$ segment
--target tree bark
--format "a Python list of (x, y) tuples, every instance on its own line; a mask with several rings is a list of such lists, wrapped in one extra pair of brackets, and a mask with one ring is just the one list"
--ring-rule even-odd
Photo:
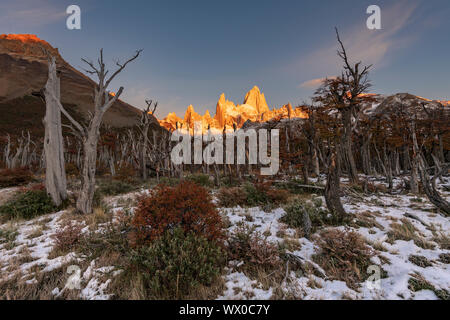
[[(96, 127), (92, 126), (94, 127), (89, 131), (88, 136), (86, 140), (83, 144), (83, 151), (84, 151), (82, 163), (81, 178), (81, 186), (78, 198), (76, 204), (76, 209), (82, 213), (89, 213), (93, 212), (93, 202), (95, 190), (95, 176), (96, 170), (97, 152), (97, 148), (99, 133), (97, 128), (97, 133), (94, 131)], [(102, 119), (97, 119), (96, 122), (101, 121), (98, 124), (98, 129)]]
[(351, 108), (344, 108), (341, 113), (344, 126), (344, 133), (342, 137), (342, 147), (343, 155), (350, 180), (353, 184), (358, 182), (358, 178), (356, 166), (353, 155), (352, 150), (352, 133), (351, 112)]
[(67, 184), (65, 168), (63, 141), (61, 119), (61, 112), (58, 105), (60, 98), (60, 80), (56, 72), (56, 61), (54, 57), (50, 57), (49, 62), (48, 80), (44, 89), (44, 93), (46, 105), (46, 113), (43, 122), (45, 127), (44, 148), (46, 172), (45, 179), (46, 192), (50, 195), (55, 205), (60, 206), (63, 201), (67, 199)]
[(343, 221), (346, 217), (346, 213), (342, 205), (340, 198), (340, 178), (338, 174), (338, 166), (336, 162), (337, 160), (336, 154), (334, 151), (331, 158), (331, 163), (328, 169), (327, 181), (324, 194), (327, 206), (331, 213), (337, 216), (340, 221)]
[(428, 174), (424, 165), (424, 160), (421, 165), (419, 171), (424, 191), (429, 201), (448, 216), (450, 216), (450, 203), (443, 198), (436, 189), (435, 184), (437, 177), (444, 172), (448, 171), (448, 167), (445, 166), (444, 168), (435, 174), (431, 181), (430, 180)]

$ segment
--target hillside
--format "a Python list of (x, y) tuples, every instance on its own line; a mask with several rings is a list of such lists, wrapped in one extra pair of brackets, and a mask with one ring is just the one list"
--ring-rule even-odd
[[(47, 42), (33, 35), (0, 35), (0, 112), (2, 116), (0, 122), (0, 134), (14, 134), (19, 133), (23, 130), (30, 130), (35, 134), (39, 134), (43, 131), (42, 121), (45, 111), (45, 103), (38, 97), (32, 95), (43, 88), (47, 80), (47, 59), (42, 47), (57, 58), (58, 69), (61, 79), (61, 99), (64, 106), (80, 117), (84, 117), (93, 106), (93, 89), (95, 85), (94, 81), (68, 64), (59, 53), (58, 49), (53, 47)], [(122, 101), (118, 100), (105, 115), (104, 123), (113, 127), (127, 127), (135, 124), (139, 116), (138, 109)]]

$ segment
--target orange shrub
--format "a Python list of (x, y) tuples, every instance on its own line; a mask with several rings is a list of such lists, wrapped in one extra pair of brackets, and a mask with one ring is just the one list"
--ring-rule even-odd
[(220, 240), (223, 238), (222, 223), (221, 218), (207, 190), (192, 182), (184, 181), (174, 187), (163, 185), (158, 186), (154, 193), (141, 199), (136, 210), (132, 223), (134, 230), (133, 234), (131, 235), (132, 245), (137, 246), (143, 245), (161, 237), (166, 231), (181, 227), (185, 233), (193, 232), (210, 240)]

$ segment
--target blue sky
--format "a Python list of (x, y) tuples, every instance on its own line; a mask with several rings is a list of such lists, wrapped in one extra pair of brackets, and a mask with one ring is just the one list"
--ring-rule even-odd
[[(193, 104), (197, 112), (202, 113), (208, 108), (214, 115), (216, 102), (222, 92), (236, 103), (242, 103), (245, 93), (256, 84), (265, 94), (270, 106), (278, 107), (288, 102), (296, 105), (309, 100), (314, 91), (315, 79), (336, 75), (341, 67), (336, 55), (337, 45), (333, 27), (338, 27), (349, 54), (353, 59), (374, 65), (371, 77), (373, 84), (372, 92), (389, 94), (399, 92), (408, 92), (429, 98), (450, 100), (450, 33), (446, 22), (450, 17), (450, 2), (446, 0), (421, 1), (417, 0), (382, 1), (348, 0), (333, 1), (267, 0), (230, 0), (224, 1), (208, 0), (107, 1), (47, 0), (0, 0), (0, 33), (32, 33), (58, 47), (64, 58), (75, 67), (82, 68), (81, 57), (96, 59), (99, 48), (104, 48), (107, 62), (114, 68), (114, 59), (129, 57), (137, 49), (144, 49), (142, 56), (112, 83), (111, 91), (124, 86), (122, 99), (138, 107), (143, 107), (145, 97), (160, 101), (157, 117), (163, 117), (173, 111), (182, 116), (188, 104)], [(71, 4), (80, 5), (82, 12), (82, 30), (68, 30), (66, 26), (66, 7)], [(366, 25), (366, 8), (374, 3), (381, 7), (382, 30), (367, 30)]]

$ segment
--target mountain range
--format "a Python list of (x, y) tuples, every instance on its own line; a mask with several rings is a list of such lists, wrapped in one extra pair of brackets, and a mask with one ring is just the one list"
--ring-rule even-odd
[(294, 109), (290, 103), (278, 109), (275, 108), (270, 111), (264, 95), (256, 85), (246, 95), (242, 105), (237, 105), (231, 101), (227, 100), (224, 93), (221, 94), (216, 106), (216, 112), (214, 117), (211, 116), (208, 110), (202, 115), (196, 113), (193, 106), (189, 105), (183, 118), (178, 117), (175, 113), (169, 113), (167, 117), (159, 121), (160, 125), (169, 130), (174, 130), (177, 128), (193, 128), (195, 122), (202, 122), (203, 131), (209, 128), (220, 130), (226, 129), (241, 128), (246, 121), (259, 122), (265, 122), (277, 118), (303, 118), (307, 117), (306, 113), (299, 107)]
[[(93, 90), (96, 83), (87, 76), (73, 67), (63, 59), (58, 50), (45, 41), (34, 35), (26, 34), (2, 34), (0, 40), (0, 135), (9, 134), (20, 134), (24, 130), (28, 130), (33, 134), (43, 136), (43, 127), (42, 122), (45, 112), (45, 102), (36, 94), (44, 87), (47, 80), (47, 57), (45, 50), (56, 57), (59, 75), (61, 79), (61, 100), (66, 109), (73, 114), (75, 118), (85, 118), (93, 106)], [(188, 106), (183, 118), (179, 117), (174, 113), (169, 113), (164, 119), (158, 120), (152, 116), (152, 126), (162, 127), (170, 131), (180, 128), (193, 128), (196, 122), (201, 122), (204, 132), (209, 128), (219, 131), (241, 128), (250, 123), (256, 124), (281, 119), (302, 119), (308, 117), (301, 107), (293, 108), (290, 103), (278, 108), (270, 109), (265, 96), (258, 87), (254, 86), (245, 96), (242, 104), (236, 104), (226, 98), (225, 93), (221, 94), (216, 105), (215, 115), (211, 116), (208, 109), (203, 116), (197, 113), (192, 105)], [(450, 101), (431, 100), (406, 93), (401, 93), (388, 96), (376, 94), (371, 94), (374, 102), (364, 107), (366, 114), (372, 115), (394, 111), (399, 105), (403, 105), (415, 112), (424, 113), (422, 104), (435, 108), (445, 107), (446, 111), (450, 105)], [(122, 101), (118, 100), (104, 116), (104, 124), (118, 128), (135, 126), (138, 122), (141, 114), (140, 110)]]

